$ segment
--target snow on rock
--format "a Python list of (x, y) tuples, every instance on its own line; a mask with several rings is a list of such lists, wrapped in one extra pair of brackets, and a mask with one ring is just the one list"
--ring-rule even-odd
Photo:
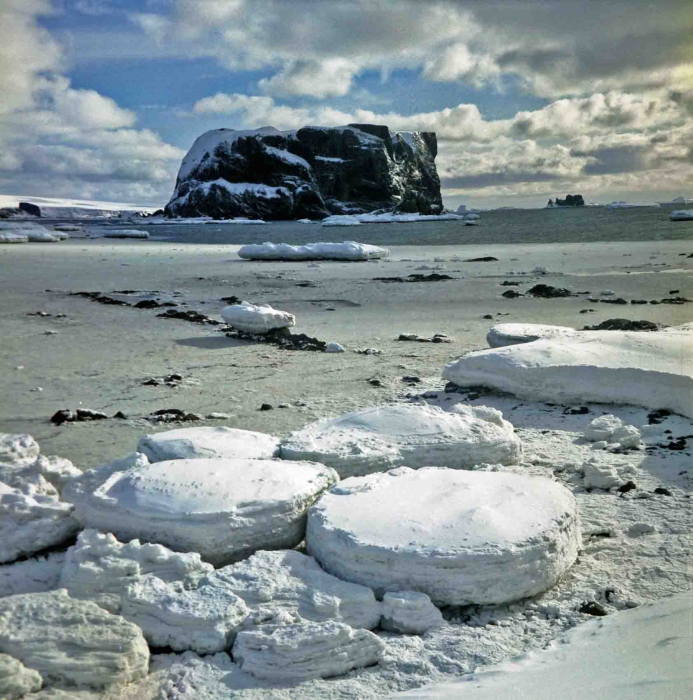
[(137, 469), (115, 473), (93, 492), (76, 504), (79, 517), (87, 526), (114, 533), (120, 539), (140, 538), (166, 545), (177, 551), (199, 552), (203, 559), (219, 567), (250, 555), (258, 549), (294, 548), (304, 537), (306, 509), (339, 478), (334, 470), (319, 464), (273, 460), (227, 459), (185, 459), (160, 462)]
[(244, 671), (258, 678), (284, 682), (299, 681), (317, 678), (326, 678), (344, 674), (353, 669), (375, 664), (381, 659), (385, 645), (375, 634), (363, 629), (354, 629), (343, 623), (334, 621), (319, 622), (302, 622), (270, 629), (262, 627), (239, 633), (233, 647), (233, 658)]
[(55, 496), (38, 493), (25, 493), (0, 481), (0, 563), (9, 563), (22, 556), (33, 554), (49, 547), (57, 546), (73, 537), (79, 529), (78, 521), (73, 517), (73, 505), (59, 501)]
[(589, 621), (567, 632), (545, 649), (532, 651), (498, 665), (488, 667), (460, 681), (438, 684), (388, 696), (393, 700), (516, 700), (521, 697), (536, 700), (657, 700), (683, 700), (690, 696), (690, 680), (693, 673), (690, 594), (665, 599), (656, 603)]
[(103, 238), (140, 239), (149, 239), (149, 232), (132, 229), (115, 229), (117, 230), (107, 231), (103, 233)]
[(35, 692), (41, 689), (42, 685), (42, 679), (39, 673), (32, 669), (27, 668), (18, 660), (6, 654), (0, 653), (0, 697), (4, 700), (17, 700), (27, 694)]
[(593, 402), (640, 405), (651, 408), (664, 408), (688, 417), (693, 417), (693, 331), (683, 327), (645, 333), (621, 331), (594, 331), (569, 337), (544, 338), (528, 343), (472, 352), (444, 366), (443, 378), (459, 386), (484, 386), (514, 394), (521, 398), (564, 403)]
[(532, 342), (542, 338), (550, 338), (571, 337), (578, 333), (574, 328), (537, 324), (505, 323), (492, 326), (487, 333), (486, 338), (488, 345), (493, 348)]
[(322, 242), (312, 243), (296, 246), (283, 243), (274, 243), (268, 242), (261, 244), (246, 245), (241, 247), (238, 252), (239, 257), (250, 260), (333, 260), (364, 261), (389, 257), (390, 251), (384, 248), (352, 241), (345, 241), (341, 243), (328, 243)]
[(347, 479), (326, 493), (309, 511), (306, 541), (308, 552), (331, 574), (373, 588), (378, 596), (388, 591), (412, 590), (428, 594), (434, 603), (447, 605), (497, 604), (531, 596), (550, 588), (575, 561), (581, 541), (576, 498), (563, 486), (547, 479), (502, 472), (468, 471), (429, 467), (417, 470), (402, 467), (383, 473)]
[(111, 534), (103, 534), (91, 529), (80, 532), (76, 544), (68, 549), (60, 577), (59, 587), (67, 589), (72, 598), (90, 600), (112, 613), (120, 613), (122, 596), (128, 585), (151, 573), (163, 582), (179, 582), (182, 587), (194, 588), (201, 579), (212, 571), (212, 566), (202, 561), (199, 554), (174, 552), (159, 544), (142, 544), (137, 538), (125, 544), (120, 542)]
[(0, 433), (0, 463), (18, 463), (25, 464), (35, 461), (39, 455), (40, 449), (38, 444), (29, 434), (10, 434)]
[(302, 619), (317, 622), (323, 622), (331, 619), (341, 621), (355, 628), (373, 629), (380, 621), (381, 607), (370, 588), (341, 580), (325, 572), (313, 558), (293, 550), (275, 551), (258, 551), (245, 561), (218, 569), (207, 576), (202, 583), (224, 588), (241, 597), (258, 618), (275, 616), (278, 610), (285, 611), (291, 616), (299, 615)]
[(406, 634), (423, 634), (429, 630), (440, 626), (444, 623), (443, 616), (439, 609), (434, 606), (429, 596), (424, 593), (412, 591), (400, 591), (398, 592), (386, 592), (383, 598), (383, 608), (381, 626), (385, 630)]
[(221, 315), (225, 322), (238, 330), (250, 333), (263, 334), (275, 329), (295, 327), (295, 316), (287, 312), (275, 309), (267, 304), (257, 305), (244, 301), (240, 304), (236, 304), (225, 307), (221, 310)]
[(341, 477), (367, 474), (403, 465), (415, 468), (426, 466), (444, 466), (454, 468), (469, 468), (482, 463), (516, 464), (521, 453), (521, 444), (510, 423), (504, 420), (501, 413), (495, 409), (457, 405), (453, 411), (447, 412), (438, 407), (421, 404), (394, 404), (365, 408), (336, 418), (319, 420), (290, 435), (281, 445), (281, 456), (286, 459), (302, 459), (320, 462), (336, 469)]
[(200, 427), (172, 430), (143, 436), (138, 443), (138, 451), (145, 454), (152, 463), (167, 460), (198, 458), (220, 458), (269, 459), (277, 456), (279, 452), (279, 440), (269, 434), (225, 427)]
[(66, 556), (64, 552), (52, 552), (46, 555), (15, 562), (10, 564), (0, 565), (0, 598), (21, 593), (47, 592), (58, 588), (61, 575)]
[(669, 217), (671, 221), (693, 221), (693, 208), (688, 210), (678, 210), (670, 212)]
[(123, 595), (121, 615), (142, 629), (144, 636), (152, 647), (168, 647), (179, 652), (191, 650), (201, 654), (214, 653), (227, 650), (250, 612), (243, 600), (225, 588), (205, 584), (193, 590), (186, 590), (180, 582), (167, 583), (153, 575), (147, 575), (130, 584)]
[(113, 684), (123, 684), (143, 678), (148, 673), (149, 651), (140, 629), (118, 616), (112, 615), (93, 603), (70, 598), (64, 590), (46, 593), (33, 593), (11, 596), (0, 600), (0, 652), (9, 654), (40, 674), (46, 686), (60, 683), (82, 687), (103, 688)]

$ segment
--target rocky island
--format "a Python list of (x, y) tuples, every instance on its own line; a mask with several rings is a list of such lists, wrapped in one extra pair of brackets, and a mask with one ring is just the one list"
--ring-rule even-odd
[(219, 219), (243, 217), (271, 220), (326, 217), (332, 214), (359, 214), (381, 209), (436, 215), (442, 211), (440, 183), (435, 164), (437, 140), (434, 132), (396, 132), (383, 125), (351, 124), (343, 127), (305, 127), (292, 131), (280, 131), (272, 127), (249, 130), (219, 129), (204, 133), (197, 139), (182, 161), (173, 195), (165, 209), (167, 217), (190, 217), (209, 216)]

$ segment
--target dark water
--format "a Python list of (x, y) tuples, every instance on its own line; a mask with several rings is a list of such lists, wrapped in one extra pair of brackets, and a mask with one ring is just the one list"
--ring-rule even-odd
[(277, 222), (261, 226), (221, 225), (210, 224), (183, 226), (156, 225), (146, 228), (154, 240), (164, 240), (182, 243), (237, 244), (261, 243), (266, 241), (300, 244), (319, 241), (334, 242), (353, 240), (378, 245), (440, 245), (630, 241), (693, 240), (693, 222), (670, 222), (666, 211), (653, 208), (610, 210), (595, 207), (580, 209), (500, 211), (483, 213), (477, 227), (465, 226), (456, 221), (440, 221), (424, 223), (390, 224), (366, 224), (355, 227), (323, 227), (318, 224), (300, 224), (293, 222)]

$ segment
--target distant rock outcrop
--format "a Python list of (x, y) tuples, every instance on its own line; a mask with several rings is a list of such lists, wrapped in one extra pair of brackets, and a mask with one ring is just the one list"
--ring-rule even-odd
[(210, 131), (200, 136), (182, 161), (174, 193), (165, 210), (168, 217), (210, 216), (216, 218), (246, 217), (273, 220), (281, 219), (322, 218), (331, 214), (362, 213), (384, 208), (406, 212), (439, 213), (442, 209), (439, 179), (434, 162), (437, 152), (437, 136), (431, 132), (392, 132), (384, 125), (352, 124), (344, 127), (305, 127), (295, 131), (279, 131), (271, 127), (245, 131), (222, 129)]
[(579, 194), (575, 195), (568, 194), (565, 199), (556, 198), (555, 202), (555, 206), (550, 199), (548, 206), (569, 207), (584, 206), (585, 204), (583, 197)]

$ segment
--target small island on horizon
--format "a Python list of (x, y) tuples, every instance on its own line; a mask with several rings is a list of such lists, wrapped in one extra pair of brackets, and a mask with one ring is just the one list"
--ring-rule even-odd
[(568, 194), (564, 200), (556, 197), (555, 201), (550, 198), (547, 204), (547, 208), (562, 207), (573, 207), (586, 206), (582, 194), (571, 195), (573, 194)]

